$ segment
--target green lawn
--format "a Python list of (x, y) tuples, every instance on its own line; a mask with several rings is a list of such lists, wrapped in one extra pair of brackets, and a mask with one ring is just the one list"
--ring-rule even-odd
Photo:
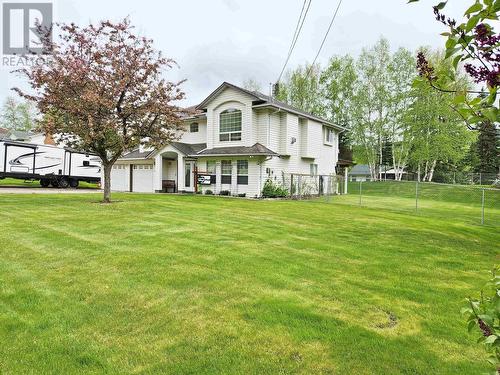
[(0, 373), (95, 373), (256, 374), (300, 373), (307, 374), (478, 374), (487, 371), (486, 355), (467, 331), (459, 311), (466, 296), (477, 293), (488, 277), (488, 272), (499, 259), (500, 236), (498, 228), (436, 217), (352, 205), (335, 198), (328, 205), (322, 201), (261, 201), (199, 196), (113, 194), (118, 203), (101, 206), (98, 194), (72, 195), (0, 195)]
[[(0, 179), (0, 187), (24, 187), (37, 188), (41, 188), (41, 186), (38, 180), (23, 180), (10, 178), (6, 178), (4, 179)], [(79, 188), (93, 188), (98, 189), (97, 184), (84, 182), (80, 182), (78, 189)]]
[[(480, 224), (484, 214), (484, 224), (492, 226), (500, 226), (500, 189), (495, 189), (488, 186), (466, 185), (452, 185), (429, 183), (419, 183), (417, 191), (416, 182), (376, 181), (378, 182), (350, 182), (348, 188), (349, 195), (331, 198), (339, 203), (387, 210), (398, 211), (421, 216), (429, 216), (457, 222), (463, 222), (471, 224)], [(484, 187), (484, 213), (482, 207), (483, 196), (482, 195)], [(418, 202), (415, 201), (418, 192)]]

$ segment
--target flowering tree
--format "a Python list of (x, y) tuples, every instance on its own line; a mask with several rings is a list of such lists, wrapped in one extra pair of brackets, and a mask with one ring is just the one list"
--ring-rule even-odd
[[(463, 118), (470, 128), (475, 128), (475, 124), (486, 121), (490, 121), (494, 123), (499, 121), (499, 105), (497, 97), (497, 93), (500, 82), (500, 35), (496, 33), (492, 24), (497, 20), (500, 9), (500, 0), (476, 0), (474, 4), (468, 8), (464, 14), (465, 20), (460, 24), (454, 19), (447, 17), (442, 12), (446, 5), (446, 1), (440, 3), (433, 7), (436, 19), (448, 28), (447, 32), (441, 34), (446, 37), (446, 58), (453, 58), (453, 64), (455, 68), (462, 62), (466, 71), (476, 83), (482, 86), (486, 91), (465, 90), (456, 98), (454, 108)], [(456, 78), (452, 75), (437, 75), (423, 53), (419, 53), (417, 65), (422, 80), (427, 82), (436, 89), (447, 92), (457, 92), (453, 85)], [(420, 0), (409, 0), (411, 4)]]
[(51, 42), (48, 37), (43, 39), (45, 49), (52, 54), (52, 63), (19, 69), (19, 73), (28, 79), (32, 89), (29, 93), (15, 88), (20, 95), (35, 102), (43, 116), (40, 127), (46, 134), (57, 134), (59, 141), (65, 142), (68, 146), (95, 153), (102, 159), (104, 175), (104, 202), (110, 202), (110, 183), (112, 166), (124, 153), (141, 145), (159, 146), (179, 137), (181, 109), (173, 103), (185, 97), (179, 86), (182, 82), (173, 83), (162, 78), (162, 72), (175, 64), (174, 60), (165, 57), (153, 48), (152, 40), (135, 35), (129, 20), (125, 19), (118, 23), (103, 21), (98, 24), (81, 27), (71, 24), (58, 24), (61, 31), (58, 42)]

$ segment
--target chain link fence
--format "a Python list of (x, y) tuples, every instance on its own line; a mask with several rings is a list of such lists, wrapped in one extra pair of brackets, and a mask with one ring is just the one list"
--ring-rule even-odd
[(294, 199), (307, 199), (316, 197), (336, 195), (339, 194), (343, 194), (345, 190), (344, 177), (337, 175), (320, 175), (298, 174), (289, 174), (283, 173), (282, 176), (281, 185), (287, 192), (287, 197)]
[(424, 216), (432, 216), (456, 220), (467, 223), (483, 224), (495, 226), (500, 226), (500, 189), (476, 185), (442, 184), (444, 183), (410, 181), (382, 181), (348, 182), (348, 194), (336, 200), (337, 203), (361, 206), (387, 210), (410, 212)]

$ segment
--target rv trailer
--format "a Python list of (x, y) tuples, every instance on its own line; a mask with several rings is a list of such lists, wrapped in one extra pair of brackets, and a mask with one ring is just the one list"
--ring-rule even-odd
[(0, 180), (7, 177), (26, 180), (39, 180), (41, 185), (45, 187), (51, 186), (60, 188), (77, 187), (81, 181), (96, 183), (100, 182), (101, 176), (101, 160), (95, 155), (66, 148), (49, 145), (43, 145), (7, 140), (0, 140)]

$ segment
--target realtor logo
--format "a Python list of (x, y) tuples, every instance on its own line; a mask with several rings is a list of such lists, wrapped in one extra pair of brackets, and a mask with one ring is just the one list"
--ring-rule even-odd
[(5, 2), (2, 5), (2, 36), (3, 46), (2, 50), (4, 55), (11, 55), (44, 54), (44, 50), (40, 43), (42, 34), (36, 26), (41, 25), (41, 30), (45, 32), (50, 31), (53, 20), (53, 6), (51, 2), (29, 3)]

